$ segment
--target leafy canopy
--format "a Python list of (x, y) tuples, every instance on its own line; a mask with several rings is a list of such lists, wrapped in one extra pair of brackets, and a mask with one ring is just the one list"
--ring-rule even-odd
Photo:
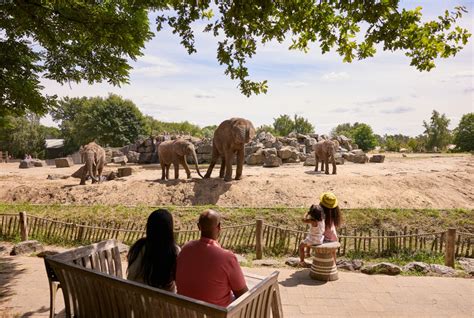
[(461, 151), (474, 151), (474, 113), (468, 113), (464, 114), (458, 126), (455, 131), (454, 143), (456, 144), (456, 148)]
[(359, 147), (361, 150), (366, 151), (374, 149), (377, 144), (377, 141), (371, 127), (369, 125), (361, 123), (355, 129), (353, 133), (353, 137), (355, 142)]
[(425, 129), (424, 133), (427, 137), (426, 146), (428, 150), (434, 150), (435, 146), (439, 151), (445, 149), (447, 145), (451, 142), (452, 138), (451, 132), (448, 128), (450, 121), (445, 114), (441, 114), (437, 111), (433, 109), (432, 115), (429, 122), (423, 121), (423, 126)]
[(280, 136), (286, 136), (292, 132), (300, 133), (302, 134), (306, 134), (314, 132), (314, 126), (305, 118), (301, 116), (294, 115), (293, 120), (289, 115), (281, 115), (277, 118), (274, 118), (273, 127), (273, 132)]
[(106, 81), (116, 86), (127, 82), (130, 69), (129, 59), (134, 60), (142, 54), (145, 43), (152, 38), (148, 17), (149, 11), (157, 11), (156, 28), (159, 32), (167, 24), (181, 39), (181, 43), (190, 54), (196, 52), (193, 22), (206, 21), (207, 25), (203, 31), (213, 33), (217, 42), (217, 60), (225, 69), (225, 74), (238, 81), (241, 92), (247, 96), (264, 92), (268, 89), (266, 79), (260, 82), (251, 80), (246, 62), (256, 54), (258, 44), (272, 41), (283, 42), (287, 37), (291, 39), (290, 49), (308, 51), (313, 42), (325, 53), (335, 50), (345, 62), (371, 57), (375, 54), (377, 45), (388, 51), (402, 50), (410, 60), (410, 64), (422, 71), (428, 71), (435, 67), (434, 59), (454, 56), (465, 46), (470, 36), (467, 30), (455, 25), (466, 9), (462, 7), (455, 7), (452, 12), (446, 11), (433, 21), (422, 21), (421, 7), (409, 10), (399, 8), (400, 0), (316, 1), (312, 0), (284, 1), (215, 0), (185, 1), (157, 0), (58, 1), (24, 0), (4, 3), (0, 8), (0, 91), (1, 100), (0, 117), (9, 114), (24, 114), (27, 110), (44, 115), (48, 110), (57, 106), (55, 96), (43, 95), (40, 76), (63, 83), (85, 81), (92, 83)]

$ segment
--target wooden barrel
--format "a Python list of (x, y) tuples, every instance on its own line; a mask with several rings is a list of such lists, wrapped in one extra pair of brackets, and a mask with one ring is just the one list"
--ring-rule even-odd
[(310, 247), (314, 252), (313, 264), (312, 264), (310, 272), (310, 278), (321, 281), (333, 281), (338, 279), (338, 272), (337, 267), (334, 261), (333, 255), (337, 250), (340, 246), (340, 242), (330, 242), (315, 246)]

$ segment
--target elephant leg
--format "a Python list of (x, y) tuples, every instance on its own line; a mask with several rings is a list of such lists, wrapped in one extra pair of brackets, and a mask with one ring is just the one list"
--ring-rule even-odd
[(211, 162), (205, 175), (204, 178), (210, 178), (211, 175), (215, 165), (219, 157), (219, 155), (216, 148), (214, 147), (213, 146)]
[(225, 156), (221, 157), (221, 163), (220, 167), (219, 178), (224, 178), (225, 174), (226, 164)]
[(191, 173), (185, 157), (182, 157), (180, 160), (181, 164), (185, 170), (186, 172), (187, 178), (190, 179), (191, 177)]
[(228, 150), (225, 154), (225, 174), (224, 181), (226, 181), (227, 182), (232, 180), (232, 164), (234, 153), (232, 150)]
[(315, 170), (313, 170), (317, 172), (318, 170), (319, 163), (319, 159), (318, 156), (315, 156)]
[(336, 170), (337, 170), (336, 166), (336, 162), (334, 157), (333, 156), (332, 161), (333, 170), (332, 174), (336, 174)]
[(326, 157), (324, 161), (325, 163), (325, 174), (329, 174), (329, 158)]
[(86, 168), (84, 165), (82, 176), (81, 174), (81, 178), (80, 185), (85, 185), (85, 181), (87, 176)]
[(164, 164), (160, 164), (162, 171), (162, 175), (161, 180), (165, 180), (166, 178), (166, 166)]
[(235, 180), (239, 180), (242, 178), (242, 174), (244, 159), (244, 150), (242, 149), (237, 152), (237, 164)]
[(175, 179), (179, 179), (179, 163), (177, 162), (173, 162), (174, 170), (174, 177)]
[(99, 165), (98, 168), (98, 182), (100, 183), (102, 181), (101, 178), (103, 170), (103, 166)]
[(166, 175), (166, 179), (170, 180), (169, 179), (169, 174), (170, 164), (166, 164), (165, 167)]

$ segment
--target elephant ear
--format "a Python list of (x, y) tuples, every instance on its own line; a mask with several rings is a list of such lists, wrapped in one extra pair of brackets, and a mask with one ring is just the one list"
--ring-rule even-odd
[(242, 125), (237, 125), (232, 128), (232, 134), (234, 139), (236, 143), (246, 143), (246, 138), (248, 134), (246, 127)]
[(188, 149), (188, 147), (189, 145), (185, 143), (179, 143), (176, 148), (176, 153), (180, 156), (186, 156)]

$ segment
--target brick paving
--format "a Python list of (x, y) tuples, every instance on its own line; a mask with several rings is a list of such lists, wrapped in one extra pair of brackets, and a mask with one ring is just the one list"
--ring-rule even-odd
[[(275, 270), (280, 270), (279, 278), (284, 317), (418, 317), (474, 317), (474, 280), (470, 279), (436, 277), (370, 276), (358, 273), (339, 272), (339, 280), (333, 282), (323, 283), (310, 279), (306, 269), (245, 268), (246, 271), (262, 275), (266, 275)], [(7, 257), (0, 257), (0, 317), (7, 317), (15, 315), (33, 317), (49, 316), (49, 294), (47, 278), (45, 273), (43, 260), (35, 257)], [(57, 306), (60, 311), (63, 307), (60, 293)]]

